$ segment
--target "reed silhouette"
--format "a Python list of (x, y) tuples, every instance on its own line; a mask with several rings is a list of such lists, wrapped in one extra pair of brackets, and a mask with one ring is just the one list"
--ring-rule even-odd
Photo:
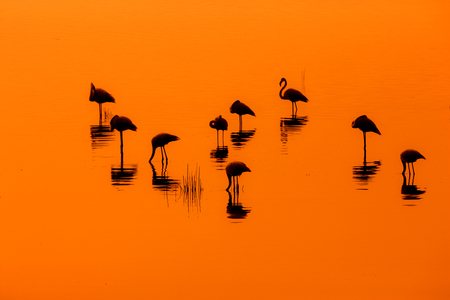
[(239, 188), (238, 177), (244, 172), (251, 172), (251, 171), (243, 162), (235, 161), (230, 163), (229, 163), (226, 168), (226, 173), (228, 178), (228, 182), (229, 182), (227, 189), (226, 187), (227, 192), (230, 188), (233, 181), (233, 191), (235, 191), (239, 192)]
[(403, 169), (402, 174), (404, 174), (406, 170), (406, 164), (408, 164), (408, 170), (409, 174), (411, 174), (410, 165), (411, 164), (413, 175), (415, 174), (414, 167), (413, 163), (417, 161), (419, 159), (425, 159), (425, 157), (417, 151), (412, 149), (408, 149), (408, 150), (403, 151), (400, 156), (402, 164), (403, 164)]
[(115, 115), (111, 120), (110, 123), (110, 130), (112, 131), (115, 129), (119, 131), (120, 132), (121, 148), (121, 153), (123, 157), (123, 131), (128, 130), (136, 131), (138, 129), (137, 128), (132, 122), (129, 118), (122, 116)]
[(243, 207), (242, 203), (239, 202), (239, 193), (233, 192), (233, 194), (231, 194), (227, 189), (228, 197), (229, 195), (227, 207), (228, 218), (231, 219), (245, 219), (247, 216), (251, 211), (252, 210), (246, 207)]
[(356, 128), (360, 129), (363, 133), (364, 139), (364, 153), (366, 153), (366, 132), (373, 132), (378, 134), (381, 135), (380, 131), (378, 129), (373, 121), (369, 119), (366, 115), (360, 115), (356, 120), (352, 122), (352, 128)]
[(99, 113), (100, 121), (102, 118), (102, 103), (109, 102), (115, 103), (115, 100), (113, 96), (106, 91), (100, 88), (96, 89), (93, 83), (91, 83), (90, 97), (89, 100), (93, 102), (97, 102), (99, 105)]
[(240, 125), (239, 127), (239, 131), (242, 131), (242, 115), (248, 114), (249, 115), (255, 116), (255, 114), (247, 105), (243, 103), (238, 100), (236, 100), (232, 105), (230, 108), (230, 112), (233, 113), (235, 113), (239, 115), (239, 121)]
[(161, 133), (152, 138), (152, 154), (149, 160), (149, 162), (151, 162), (155, 154), (156, 149), (159, 147), (161, 148), (162, 160), (164, 163), (164, 156), (165, 158), (167, 163), (168, 159), (167, 154), (164, 146), (170, 142), (179, 140), (179, 137), (176, 136), (171, 134), (165, 133)]
[[(308, 101), (307, 97), (306, 97), (299, 91), (295, 89), (290, 88), (286, 90), (283, 95), (283, 90), (285, 89), (287, 85), (287, 81), (285, 78), (281, 78), (279, 85), (282, 86), (282, 87), (279, 93), (280, 98), (283, 99), (291, 101), (292, 105), (292, 115), (295, 116), (297, 112), (297, 102), (300, 101), (307, 103)], [(295, 106), (295, 113), (294, 110), (294, 104)], [(282, 83), (284, 83), (283, 87)]]
[(210, 122), (209, 124), (211, 128), (216, 129), (217, 133), (217, 146), (219, 146), (219, 131), (222, 130), (222, 146), (224, 146), (224, 131), (228, 129), (228, 123), (220, 114), (219, 117), (218, 117), (211, 121)]

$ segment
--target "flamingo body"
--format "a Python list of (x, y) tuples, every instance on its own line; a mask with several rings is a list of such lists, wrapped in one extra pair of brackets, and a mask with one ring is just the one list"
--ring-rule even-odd
[(352, 128), (356, 128), (360, 129), (363, 133), (364, 139), (364, 152), (366, 148), (366, 132), (373, 132), (378, 134), (381, 135), (381, 134), (374, 122), (371, 120), (365, 115), (362, 115), (352, 122)]
[(155, 152), (158, 147), (161, 147), (162, 159), (163, 161), (164, 159), (164, 153), (165, 155), (166, 161), (168, 160), (167, 155), (165, 149), (165, 145), (169, 143), (170, 142), (179, 140), (179, 137), (176, 136), (171, 134), (165, 133), (161, 133), (152, 138), (152, 154), (149, 160), (150, 163), (155, 154)]
[(222, 130), (223, 134), (222, 135), (224, 140), (224, 131), (228, 129), (228, 122), (220, 115), (218, 115), (220, 116), (209, 122), (210, 127), (217, 130), (217, 142), (219, 145), (219, 130)]
[[(233, 183), (235, 178), (237, 183), (237, 179), (244, 172), (251, 172), (251, 171), (243, 162), (235, 161), (230, 163), (229, 163), (226, 168), (226, 173), (228, 178), (229, 184), (226, 190), (229, 190), (230, 187), (233, 179)], [(236, 184), (235, 182), (234, 187), (235, 190), (236, 186), (238, 187), (238, 183)]]
[(255, 114), (247, 105), (243, 103), (238, 100), (236, 100), (232, 105), (230, 108), (230, 111), (231, 113), (235, 113), (239, 115), (240, 125), (240, 130), (242, 130), (242, 115), (248, 114), (254, 116), (255, 116)]
[(400, 156), (403, 166), (403, 170), (402, 174), (404, 174), (406, 170), (406, 164), (408, 164), (408, 169), (410, 173), (409, 167), (409, 164), (411, 164), (413, 170), (413, 174), (415, 173), (413, 163), (417, 161), (419, 159), (425, 159), (425, 157), (417, 151), (412, 149), (408, 149), (404, 151), (403, 151)]
[(97, 102), (99, 104), (99, 108), (100, 116), (101, 118), (102, 113), (101, 109), (102, 105), (102, 103), (109, 102), (115, 103), (115, 100), (113, 96), (106, 91), (100, 88), (96, 89), (92, 82), (91, 87), (89, 100), (93, 102)]
[(137, 131), (137, 128), (132, 122), (129, 118), (122, 116), (115, 115), (111, 120), (110, 123), (111, 127), (111, 131), (113, 131), (115, 129), (119, 131), (120, 132), (127, 130)]

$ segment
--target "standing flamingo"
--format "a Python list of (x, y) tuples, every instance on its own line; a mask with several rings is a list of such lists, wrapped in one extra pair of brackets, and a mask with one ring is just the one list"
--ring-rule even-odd
[(359, 116), (356, 120), (352, 122), (352, 128), (359, 128), (362, 132), (363, 130), (364, 142), (364, 151), (366, 151), (366, 132), (373, 132), (378, 134), (381, 135), (380, 131), (378, 129), (373, 121), (369, 119), (366, 115), (361, 115), (363, 116)]
[(120, 132), (121, 146), (121, 153), (124, 153), (122, 152), (123, 146), (123, 136), (122, 132), (125, 130), (132, 130), (136, 132), (137, 128), (132, 122), (129, 118), (122, 116), (115, 115), (111, 120), (110, 122), (111, 130), (112, 131), (115, 129), (119, 131)]
[(222, 135), (223, 145), (224, 143), (224, 131), (227, 130), (228, 126), (227, 120), (221, 117), (223, 116), (219, 115), (219, 117), (215, 118), (215, 120), (210, 121), (209, 126), (210, 124), (210, 127), (217, 130), (217, 144), (219, 144), (219, 130), (222, 130), (223, 134)]
[(102, 116), (102, 103), (109, 102), (111, 102), (115, 103), (115, 100), (113, 96), (106, 91), (100, 88), (96, 89), (92, 82), (91, 85), (90, 96), (89, 100), (95, 102), (99, 103), (99, 108), (100, 120)]
[(228, 178), (229, 184), (226, 190), (228, 191), (231, 185), (232, 180), (233, 178), (233, 190), (238, 190), (239, 193), (239, 189), (238, 178), (243, 172), (251, 172), (251, 171), (243, 162), (236, 161), (229, 163), (226, 168), (226, 173)]
[(411, 173), (409, 165), (410, 164), (411, 164), (413, 172), (413, 176), (415, 173), (413, 164), (416, 160), (421, 159), (425, 159), (425, 157), (417, 151), (412, 149), (408, 149), (408, 150), (403, 151), (400, 156), (403, 166), (403, 170), (402, 174), (404, 174), (406, 170), (406, 164), (408, 164), (408, 171), (410, 175)]
[[(297, 106), (296, 101), (308, 102), (308, 100), (300, 91), (293, 89), (290, 88), (285, 91), (283, 96), (283, 90), (286, 88), (287, 84), (287, 80), (284, 78), (282, 78), (279, 84), (281, 86), (284, 81), (284, 84), (281, 89), (279, 93), (279, 95), (281, 99), (290, 100), (292, 103), (292, 115), (296, 115), (297, 111)], [(295, 114), (294, 111), (294, 104), (295, 106)]]
[(242, 131), (242, 115), (248, 114), (254, 116), (255, 116), (255, 113), (246, 105), (238, 100), (236, 100), (232, 105), (230, 108), (230, 112), (232, 113), (236, 113), (239, 115), (240, 125), (240, 131)]
[(152, 154), (149, 160), (150, 163), (155, 154), (155, 150), (159, 147), (161, 147), (162, 159), (163, 162), (164, 160), (164, 154), (167, 162), (168, 160), (166, 152), (164, 146), (170, 142), (179, 140), (179, 137), (166, 133), (161, 133), (152, 138), (152, 148), (153, 146)]

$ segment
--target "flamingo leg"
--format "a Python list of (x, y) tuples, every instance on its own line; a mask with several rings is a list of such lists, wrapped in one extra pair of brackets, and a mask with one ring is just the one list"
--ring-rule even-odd
[(121, 147), (121, 153), (123, 156), (123, 133), (124, 132), (120, 131), (120, 136), (121, 144), (120, 149)]
[(217, 146), (219, 146), (219, 130), (217, 130)]
[(366, 151), (366, 132), (363, 131), (364, 143), (364, 151)]
[(295, 112), (294, 116), (296, 116), (298, 108), (297, 109), (297, 105), (296, 102), (293, 102), (294, 105), (295, 103)]
[(413, 172), (413, 175), (415, 175), (414, 166), (412, 162), (411, 164)]
[(224, 130), (222, 130), (222, 146), (224, 146)]
[(239, 115), (239, 121), (240, 125), (239, 130), (241, 133), (242, 129), (242, 115)]
[(100, 121), (102, 118), (102, 103), (99, 103), (99, 111)]
[(164, 146), (162, 146), (163, 151), (164, 149), (165, 159), (166, 157), (166, 161), (167, 163), (168, 159), (166, 151)]

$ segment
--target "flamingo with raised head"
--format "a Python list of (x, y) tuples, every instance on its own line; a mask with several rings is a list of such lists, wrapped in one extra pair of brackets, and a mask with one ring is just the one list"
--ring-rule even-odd
[(226, 188), (227, 192), (231, 186), (233, 180), (233, 190), (237, 190), (239, 191), (238, 177), (244, 172), (251, 172), (251, 171), (243, 162), (235, 161), (229, 163), (226, 168), (226, 172), (228, 179), (229, 183), (227, 189)]
[(374, 122), (367, 117), (366, 115), (362, 115), (352, 122), (352, 128), (358, 128), (363, 132), (364, 140), (364, 150), (366, 150), (366, 132), (373, 132), (378, 134), (381, 135), (381, 134)]
[(171, 134), (165, 133), (161, 133), (152, 138), (152, 148), (153, 146), (152, 154), (149, 160), (149, 162), (151, 162), (155, 154), (156, 149), (159, 147), (161, 148), (162, 160), (163, 162), (164, 160), (164, 155), (167, 163), (168, 160), (165, 148), (165, 145), (169, 143), (170, 142), (179, 140), (179, 137), (176, 136)]
[(100, 88), (96, 89), (92, 82), (91, 84), (90, 96), (89, 100), (93, 102), (97, 102), (99, 104), (99, 108), (100, 120), (102, 117), (102, 103), (109, 102), (115, 103), (115, 100), (113, 96), (106, 91)]
[(242, 129), (242, 115), (248, 114), (254, 116), (255, 116), (255, 114), (247, 105), (243, 103), (238, 100), (236, 100), (232, 105), (230, 108), (230, 112), (233, 113), (235, 113), (239, 115), (240, 127), (240, 132)]
[(120, 133), (121, 145), (121, 149), (123, 149), (123, 131), (128, 130), (136, 131), (137, 127), (134, 125), (130, 119), (124, 116), (120, 116), (116, 115), (111, 119), (110, 123), (111, 129), (112, 132), (115, 129), (119, 131)]
[(217, 144), (219, 144), (219, 130), (222, 130), (223, 134), (222, 135), (223, 145), (224, 143), (224, 131), (228, 129), (228, 123), (220, 114), (219, 117), (218, 117), (211, 121), (210, 122), (209, 124), (211, 128), (216, 129), (217, 133)]
[[(296, 115), (297, 111), (297, 106), (296, 102), (301, 101), (306, 103), (308, 100), (301, 92), (295, 89), (290, 88), (286, 90), (283, 95), (283, 90), (286, 88), (287, 84), (287, 80), (284, 78), (282, 78), (279, 84), (281, 86), (283, 82), (284, 84), (279, 93), (279, 95), (281, 99), (290, 100), (292, 103), (292, 115)], [(295, 114), (294, 111), (294, 104), (295, 106)]]
[(417, 151), (412, 149), (408, 149), (404, 151), (403, 151), (400, 156), (402, 164), (403, 164), (403, 169), (402, 174), (404, 174), (406, 170), (406, 164), (408, 164), (408, 171), (410, 175), (411, 173), (409, 165), (411, 164), (413, 172), (413, 176), (415, 174), (414, 167), (413, 163), (417, 161), (419, 159), (425, 159), (425, 157)]

